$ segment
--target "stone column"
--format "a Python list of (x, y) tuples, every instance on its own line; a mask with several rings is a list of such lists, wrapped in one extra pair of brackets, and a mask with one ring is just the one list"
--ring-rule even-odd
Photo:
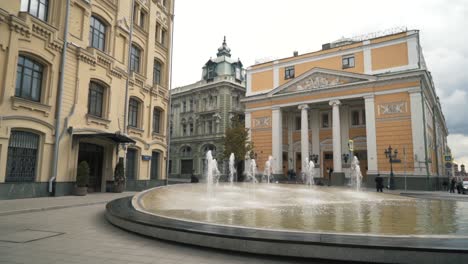
[(367, 145), (368, 167), (368, 174), (377, 174), (378, 171), (377, 160), (376, 132), (375, 115), (375, 110), (374, 95), (364, 96), (365, 103), (366, 133)]
[(413, 91), (409, 92), (410, 96), (411, 121), (412, 133), (413, 144), (414, 162), (414, 175), (425, 175), (425, 168), (424, 166), (426, 157), (425, 153), (424, 140), (424, 128), (425, 124), (423, 122), (423, 103), (420, 89)]
[(249, 129), (248, 130), (248, 140), (251, 140), (251, 112), (247, 110), (245, 110), (245, 128)]
[(338, 100), (333, 100), (328, 103), (332, 106), (332, 126), (333, 148), (333, 169), (335, 173), (341, 173), (342, 171), (342, 164), (341, 141), (340, 118), (340, 108), (339, 110), (340, 101)]
[(283, 174), (282, 169), (282, 115), (280, 107), (274, 106), (272, 109), (272, 155), (274, 159), (273, 164), (273, 174)]
[(308, 130), (309, 132), (308, 125), (308, 110), (309, 108), (307, 104), (303, 104), (305, 105), (301, 105), (297, 108), (301, 109), (301, 160), (302, 165), (301, 172), (305, 172), (306, 164), (306, 159), (309, 155), (309, 143)]

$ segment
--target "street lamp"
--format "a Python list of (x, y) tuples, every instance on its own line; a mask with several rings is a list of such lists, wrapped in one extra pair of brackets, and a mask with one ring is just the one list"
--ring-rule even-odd
[(317, 164), (318, 160), (318, 155), (316, 154), (312, 154), (311, 156), (311, 160), (314, 161), (315, 164)]
[(344, 162), (344, 163), (348, 163), (347, 162), (349, 158), (349, 154), (342, 154)]
[[(392, 163), (393, 165), (393, 160), (396, 159), (398, 152), (398, 151), (396, 148), (394, 151), (390, 145), (389, 144), (389, 148), (384, 151), (385, 154), (388, 159), (389, 157), (389, 160), (391, 168), (389, 183), (389, 189), (392, 190), (394, 189), (394, 177), (393, 168)], [(392, 149), (393, 151), (393, 153), (392, 154)]]

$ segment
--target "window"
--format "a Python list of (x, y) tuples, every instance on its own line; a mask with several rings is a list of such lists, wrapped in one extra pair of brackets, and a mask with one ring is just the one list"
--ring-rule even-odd
[(186, 112), (187, 110), (186, 106), (187, 107), (186, 101), (183, 101), (182, 106), (183, 104), (183, 108), (182, 112)]
[(104, 51), (105, 49), (106, 29), (106, 28), (105, 24), (101, 20), (94, 16), (91, 16), (90, 25), (90, 46), (99, 50)]
[(88, 114), (93, 115), (98, 117), (102, 117), (103, 116), (104, 88), (100, 85), (94, 82), (91, 82), (89, 87), (88, 108)]
[(160, 153), (158, 152), (153, 151), (152, 153), (151, 164), (151, 169), (150, 178), (154, 180), (159, 179), (160, 169)]
[(164, 46), (166, 46), (167, 36), (166, 37), (167, 32), (166, 34), (167, 31), (164, 29), (162, 29), (161, 32), (161, 44)]
[(295, 77), (295, 71), (294, 66), (290, 66), (285, 68), (285, 75), (284, 79), (291, 79)]
[(208, 134), (212, 134), (213, 132), (213, 125), (211, 120), (207, 122), (208, 124)]
[(363, 109), (354, 109), (356, 110), (351, 110), (351, 125), (354, 126), (361, 126), (365, 125), (365, 110)]
[(194, 104), (193, 99), (190, 99), (189, 103), (190, 111), (193, 111), (194, 109)]
[(182, 146), (181, 152), (181, 156), (184, 157), (188, 157), (192, 156), (192, 151), (191, 147), (187, 146), (183, 147)]
[(155, 35), (156, 42), (160, 43), (160, 37), (161, 25), (158, 21), (156, 24), (156, 30), (155, 34), (156, 36)]
[(139, 103), (136, 99), (132, 98), (129, 101), (129, 110), (128, 121), (128, 125), (132, 127), (138, 127), (139, 124), (138, 120), (139, 108)]
[(39, 135), (30, 132), (22, 131), (12, 131), (9, 142), (8, 149), (7, 159), (6, 182), (33, 182), (35, 179), (37, 163), (37, 158), (39, 142)]
[(34, 101), (40, 101), (42, 87), (42, 83), (43, 73), (44, 68), (41, 64), (34, 60), (24, 56), (20, 55), (18, 60), (17, 69), (17, 76), (16, 83), (15, 96)]
[(130, 70), (134, 72), (140, 72), (140, 65), (141, 51), (138, 47), (133, 44), (132, 43), (131, 51), (130, 66)]
[(215, 67), (213, 66), (209, 66), (208, 68), (207, 79), (210, 80), (214, 78), (215, 76)]
[(140, 13), (139, 25), (138, 23), (139, 27), (140, 27), (144, 29), (145, 27), (145, 25), (146, 13), (142, 11)]
[(194, 133), (194, 127), (193, 123), (190, 123), (189, 126), (190, 135), (193, 135)]
[(185, 136), (187, 132), (187, 125), (185, 124), (183, 124), (182, 127), (183, 136)]
[(130, 148), (127, 150), (126, 159), (127, 160), (126, 163), (127, 168), (126, 171), (127, 179), (136, 179), (137, 169), (137, 150), (135, 149)]
[(154, 61), (153, 76), (153, 84), (157, 84), (160, 85), (161, 83), (161, 70), (162, 66), (160, 62), (156, 60)]
[(44, 21), (46, 21), (48, 16), (48, 0), (21, 0), (21, 11), (27, 12), (33, 16), (38, 18)]
[(295, 119), (295, 130), (301, 130), (301, 118), (300, 116), (296, 116)]
[(167, 7), (167, 0), (162, 0), (162, 5), (165, 7)]
[(154, 109), (153, 114), (153, 133), (160, 133), (161, 115), (161, 110), (157, 109)]
[(168, 168), (169, 166), (168, 170), (168, 173), (172, 173), (172, 160), (169, 160)]
[(324, 128), (330, 128), (330, 115), (327, 111), (326, 113), (322, 113), (321, 118), (322, 118), (321, 123), (321, 127)]
[(352, 56), (346, 56), (342, 58), (342, 67), (343, 69), (350, 68), (356, 67), (355, 66), (355, 60), (354, 55), (350, 55)]
[(173, 125), (171, 122), (170, 127), (170, 136), (174, 135), (173, 134)]

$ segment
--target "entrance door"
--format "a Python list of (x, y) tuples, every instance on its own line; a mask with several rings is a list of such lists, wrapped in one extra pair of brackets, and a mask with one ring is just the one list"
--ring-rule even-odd
[(368, 167), (367, 154), (367, 150), (359, 150), (352, 153), (358, 158), (360, 165), (361, 173), (363, 177), (362, 182), (367, 182), (367, 171)]
[(104, 148), (98, 145), (87, 143), (80, 143), (79, 146), (78, 164), (83, 161), (87, 162), (90, 169), (90, 172), (88, 186), (88, 192), (101, 192), (102, 174), (103, 162), (104, 152)]
[(300, 179), (302, 166), (302, 159), (301, 154), (300, 152), (296, 152), (296, 161), (295, 168), (296, 176), (297, 178), (295, 179)]
[(322, 172), (323, 178), (327, 179), (330, 183), (330, 176), (328, 171), (329, 169), (333, 169), (333, 152), (323, 152), (323, 161)]

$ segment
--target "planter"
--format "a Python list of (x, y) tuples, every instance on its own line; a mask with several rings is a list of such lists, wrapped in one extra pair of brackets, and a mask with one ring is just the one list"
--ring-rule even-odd
[(85, 196), (87, 193), (87, 187), (79, 187), (75, 186), (74, 193), (75, 195), (80, 196)]
[(124, 191), (125, 189), (125, 184), (116, 184), (118, 185), (114, 185), (114, 187), (113, 192), (116, 193), (120, 193)]

